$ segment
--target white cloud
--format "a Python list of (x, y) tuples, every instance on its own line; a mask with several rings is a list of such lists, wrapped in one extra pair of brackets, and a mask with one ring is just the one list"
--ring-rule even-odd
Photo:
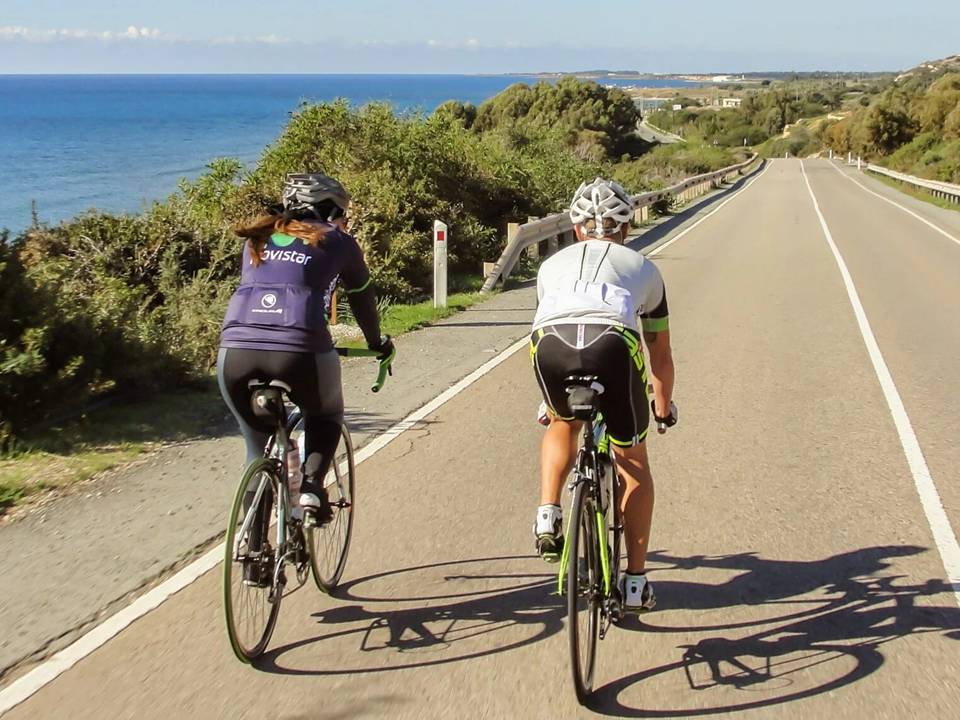
[(451, 50), (466, 49), (474, 50), (483, 49), (494, 50), (498, 49), (526, 47), (513, 43), (490, 43), (484, 42), (475, 37), (472, 37), (461, 40), (442, 40), (430, 39), (425, 43), (428, 48)]
[[(61, 28), (45, 29), (20, 26), (0, 26), (0, 41), (18, 41), (38, 44), (68, 41), (83, 41), (92, 43), (139, 42), (161, 41), (170, 44), (217, 47), (253, 45), (278, 47), (311, 47), (322, 44), (329, 45), (329, 40), (318, 41), (300, 40), (273, 34), (254, 36), (217, 36), (203, 38), (169, 34), (155, 28), (130, 24), (125, 30), (93, 30), (74, 28)], [(489, 43), (475, 37), (468, 37), (415, 42), (396, 40), (346, 38), (338, 43), (341, 48), (364, 48), (383, 51), (395, 51), (414, 52), (421, 50), (446, 53), (462, 51), (476, 52), (502, 50), (522, 50), (536, 47), (509, 42), (505, 43)]]
[(250, 36), (231, 36), (217, 37), (202, 41), (197, 41), (215, 45), (263, 44), (271, 45), (302, 44), (290, 39), (273, 34), (252, 37)]
[(72, 39), (105, 41), (122, 40), (171, 40), (176, 38), (161, 32), (160, 29), (131, 25), (124, 30), (118, 31), (95, 31), (74, 28), (44, 29), (31, 28), (20, 26), (0, 26), (0, 40), (19, 40), (31, 42), (49, 42)]

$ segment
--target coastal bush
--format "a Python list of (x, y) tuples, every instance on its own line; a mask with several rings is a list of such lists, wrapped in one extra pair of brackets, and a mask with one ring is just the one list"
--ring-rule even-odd
[(591, 161), (617, 157), (622, 153), (641, 116), (631, 97), (621, 89), (605, 87), (593, 82), (585, 82), (572, 77), (565, 77), (554, 83), (539, 82), (533, 85), (516, 84), (480, 105), (472, 128), (478, 132), (509, 128), (559, 131), (566, 135), (569, 147), (580, 148), (579, 156), (583, 159)]

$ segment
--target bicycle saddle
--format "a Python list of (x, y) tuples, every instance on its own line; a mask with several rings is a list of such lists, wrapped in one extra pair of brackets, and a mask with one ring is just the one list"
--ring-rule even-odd
[(604, 386), (598, 382), (596, 376), (580, 376), (572, 375), (565, 378), (565, 388), (568, 398), (568, 405), (574, 417), (580, 420), (590, 420), (596, 410), (596, 398), (604, 392)]
[(248, 388), (251, 392), (251, 407), (255, 416), (261, 419), (275, 423), (285, 416), (285, 395), (291, 391), (290, 386), (281, 381), (273, 380), (266, 382), (256, 379), (248, 382)]

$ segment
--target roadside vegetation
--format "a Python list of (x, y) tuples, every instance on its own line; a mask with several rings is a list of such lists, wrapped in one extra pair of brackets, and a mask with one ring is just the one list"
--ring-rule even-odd
[(863, 96), (849, 116), (831, 125), (824, 135), (825, 143), (839, 153), (851, 152), (895, 170), (930, 179), (960, 184), (960, 61), (955, 65), (948, 65), (938, 72), (914, 72), (887, 84), (880, 92)]
[(754, 147), (765, 156), (782, 156), (785, 151), (796, 157), (818, 151), (821, 146), (819, 125), (812, 129), (803, 125), (804, 119), (825, 116), (841, 107), (849, 90), (846, 82), (823, 79), (791, 82), (759, 87), (746, 93), (739, 92), (740, 107), (720, 108), (704, 104), (703, 99), (681, 97), (674, 99), (671, 104), (681, 104), (682, 110), (661, 109), (651, 114), (649, 120), (654, 125), (718, 149), (729, 148)]
[(729, 86), (723, 94), (740, 99), (739, 108), (717, 108), (714, 103), (720, 96), (676, 97), (670, 103), (683, 106), (681, 110), (661, 109), (648, 115), (650, 124), (716, 148), (751, 146), (767, 157), (804, 157), (830, 149), (845, 156), (848, 152), (893, 169), (931, 179), (960, 184), (960, 55), (920, 66), (897, 77), (876, 75), (865, 80), (823, 77), (776, 81), (764, 86)]

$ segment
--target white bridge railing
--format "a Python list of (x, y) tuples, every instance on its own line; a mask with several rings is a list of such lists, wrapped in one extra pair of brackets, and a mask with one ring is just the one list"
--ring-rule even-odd
[(925, 179), (894, 171), (871, 163), (866, 163), (865, 170), (891, 178), (909, 185), (927, 190), (936, 196), (954, 203), (960, 203), (960, 185)]
[[(536, 246), (538, 251), (540, 242), (548, 242), (547, 254), (553, 254), (560, 246), (573, 242), (573, 226), (566, 211), (520, 224), (512, 223), (508, 225), (507, 244), (499, 259), (487, 273), (482, 292), (492, 291), (498, 280), (506, 280), (518, 262), (524, 250)], [(683, 202), (687, 202), (717, 186), (732, 174), (740, 174), (757, 160), (758, 156), (754, 154), (746, 161), (712, 172), (688, 178), (670, 187), (633, 196), (636, 207), (635, 220), (640, 223), (649, 217), (649, 208), (660, 201), (676, 197)]]

